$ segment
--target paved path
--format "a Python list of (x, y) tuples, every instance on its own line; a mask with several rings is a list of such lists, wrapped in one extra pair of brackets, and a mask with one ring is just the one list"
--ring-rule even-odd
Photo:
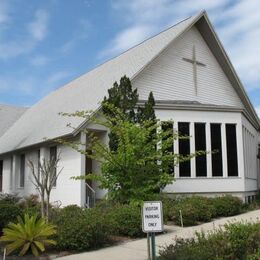
[[(103, 260), (107, 259), (116, 260), (143, 260), (147, 259), (147, 239), (139, 239), (132, 241), (126, 242), (115, 246), (109, 247), (94, 251), (73, 255), (60, 258), (58, 259), (67, 260)], [(156, 236), (156, 242), (157, 252), (159, 251), (160, 247), (171, 243), (176, 236), (184, 238), (192, 237), (195, 231), (200, 231), (202, 230), (206, 232), (223, 225), (226, 223), (231, 222), (249, 221), (251, 222), (260, 221), (260, 210), (256, 210), (233, 217), (223, 218), (215, 220), (215, 221), (196, 226), (183, 228), (176, 226), (166, 226), (168, 233), (162, 235)]]

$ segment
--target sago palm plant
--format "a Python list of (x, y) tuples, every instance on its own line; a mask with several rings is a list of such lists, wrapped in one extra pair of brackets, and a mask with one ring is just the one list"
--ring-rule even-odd
[(0, 239), (0, 241), (7, 243), (6, 248), (7, 255), (16, 250), (20, 250), (19, 256), (24, 256), (30, 249), (34, 256), (39, 256), (39, 251), (44, 252), (45, 250), (45, 245), (54, 245), (57, 243), (53, 240), (47, 238), (50, 236), (56, 234), (56, 230), (54, 225), (47, 224), (43, 218), (38, 218), (36, 215), (30, 216), (26, 213), (23, 220), (19, 215), (17, 224), (13, 223), (9, 223), (7, 227), (3, 229), (3, 235)]

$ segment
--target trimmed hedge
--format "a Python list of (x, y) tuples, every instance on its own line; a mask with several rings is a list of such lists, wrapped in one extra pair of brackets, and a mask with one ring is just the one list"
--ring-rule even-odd
[(242, 201), (238, 198), (227, 195), (221, 197), (209, 198), (200, 196), (184, 197), (173, 198), (173, 199), (162, 197), (164, 217), (165, 224), (168, 221), (173, 221), (176, 225), (181, 225), (180, 212), (181, 210), (183, 221), (184, 226), (188, 226), (200, 224), (202, 222), (210, 222), (213, 218), (218, 217), (232, 216), (238, 214), (242, 212), (244, 207)]
[(195, 196), (193, 197), (187, 197), (182, 199), (174, 206), (172, 219), (173, 219), (175, 223), (179, 225), (181, 224), (180, 211), (181, 211), (184, 226), (187, 226), (199, 224), (201, 222), (206, 222), (210, 221), (215, 214), (216, 211), (209, 198), (203, 197)]
[(187, 239), (177, 239), (175, 243), (165, 247), (159, 252), (160, 256), (159, 259), (162, 260), (182, 259), (189, 260), (206, 260), (210, 259), (214, 260), (225, 259), (259, 259), (260, 253), (259, 249), (260, 247), (260, 223), (251, 224), (247, 223), (239, 223), (237, 224), (230, 224), (225, 226), (225, 231), (219, 230), (211, 233), (207, 236), (203, 233), (197, 233), (195, 238)]
[(17, 217), (18, 216), (22, 214), (22, 210), (16, 205), (14, 204), (0, 203), (0, 234), (2, 233), (2, 229), (7, 226), (8, 223), (16, 221)]
[(222, 217), (233, 216), (238, 214), (242, 212), (243, 204), (241, 200), (239, 198), (228, 195), (225, 196), (213, 198), (211, 200), (212, 204), (214, 207), (216, 211), (215, 217)]
[(58, 214), (51, 220), (57, 227), (57, 234), (54, 239), (57, 241), (57, 248), (64, 250), (75, 250), (80, 251), (98, 248), (104, 245), (109, 242), (108, 233), (108, 227), (105, 220), (104, 216), (98, 214), (98, 211), (92, 210), (93, 209), (86, 210), (79, 207), (75, 205), (71, 205), (59, 210), (59, 214)]
[(145, 235), (142, 230), (141, 213), (141, 209), (139, 206), (127, 205), (123, 205), (117, 204), (119, 205), (114, 206), (108, 210), (106, 217), (110, 227), (110, 233), (113, 235), (117, 235), (133, 237), (142, 237)]

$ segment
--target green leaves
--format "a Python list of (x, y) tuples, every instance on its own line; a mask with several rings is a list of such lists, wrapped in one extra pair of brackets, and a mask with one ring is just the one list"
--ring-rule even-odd
[(51, 245), (49, 244), (55, 245), (56, 243), (55, 241), (47, 239), (50, 236), (56, 234), (55, 226), (45, 223), (44, 219), (40, 218), (38, 219), (36, 215), (30, 216), (27, 214), (25, 214), (23, 219), (20, 217), (18, 217), (18, 223), (10, 223), (7, 227), (3, 229), (3, 235), (0, 239), (0, 241), (5, 242), (10, 242), (6, 245), (7, 255), (16, 250), (21, 249), (19, 255), (22, 256), (28, 252), (29, 248), (35, 256), (38, 256), (40, 250), (41, 252), (45, 251), (45, 245)]

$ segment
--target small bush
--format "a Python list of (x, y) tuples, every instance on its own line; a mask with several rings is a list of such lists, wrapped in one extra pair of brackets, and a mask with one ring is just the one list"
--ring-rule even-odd
[(239, 198), (228, 195), (225, 196), (219, 197), (218, 197), (211, 199), (212, 201), (212, 205), (214, 206), (216, 214), (214, 215), (217, 217), (224, 217), (236, 215), (242, 212), (243, 205), (242, 201)]
[(19, 216), (22, 212), (22, 211), (17, 205), (11, 204), (7, 204), (3, 203), (2, 205), (0, 202), (0, 233), (1, 233), (3, 228), (6, 227), (9, 222), (12, 222), (16, 220), (18, 215)]
[(32, 194), (28, 196), (21, 199), (18, 204), (21, 209), (22, 209), (25, 214), (29, 214), (30, 216), (34, 215), (41, 216), (41, 207), (38, 194), (37, 195)]
[(191, 260), (206, 260), (210, 259), (214, 260), (225, 259), (258, 259), (260, 244), (260, 223), (253, 224), (243, 223), (231, 224), (225, 226), (225, 231), (220, 229), (206, 236), (204, 233), (197, 233), (195, 238), (187, 239), (177, 239), (175, 243), (165, 247), (164, 249), (160, 251), (160, 260), (180, 259)]
[(57, 248), (64, 250), (75, 250), (79, 251), (92, 249), (100, 247), (107, 243), (108, 243), (108, 234), (106, 221), (104, 216), (98, 214), (98, 211), (90, 209), (83, 209), (74, 205), (72, 205), (59, 210), (59, 214), (55, 214), (55, 217), (53, 217), (52, 221), (57, 227), (57, 234), (55, 238), (57, 242)]
[(110, 233), (113, 235), (119, 235), (133, 237), (141, 237), (145, 235), (142, 230), (141, 215), (141, 209), (139, 206), (127, 205), (123, 205), (119, 204), (115, 206), (111, 208), (110, 208), (106, 216), (110, 229)]
[(0, 204), (13, 204), (13, 205), (18, 203), (21, 199), (17, 194), (12, 194), (2, 193), (4, 194), (0, 194)]
[(196, 196), (192, 197), (188, 197), (180, 199), (175, 205), (173, 211), (173, 215), (172, 217), (175, 222), (179, 225), (181, 224), (180, 211), (181, 210), (183, 221), (183, 225), (186, 226), (195, 225), (199, 223), (200, 222), (206, 222), (210, 221), (212, 217), (216, 214), (215, 209), (211, 202), (209, 198), (203, 197)]
[(45, 252), (45, 245), (55, 245), (56, 242), (48, 238), (56, 233), (55, 226), (45, 223), (45, 220), (43, 218), (39, 218), (35, 215), (30, 217), (28, 214), (25, 214), (23, 218), (18, 217), (18, 223), (10, 223), (7, 227), (3, 229), (3, 235), (0, 239), (0, 241), (6, 243), (6, 247), (7, 255), (15, 251), (19, 250), (19, 256), (23, 256), (30, 250), (34, 256), (38, 256), (40, 252)]

